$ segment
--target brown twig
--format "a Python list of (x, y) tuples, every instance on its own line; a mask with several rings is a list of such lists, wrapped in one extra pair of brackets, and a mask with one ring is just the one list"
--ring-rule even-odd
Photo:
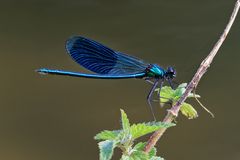
[[(175, 119), (174, 118), (178, 116), (178, 113), (180, 109), (181, 104), (185, 101), (188, 96), (192, 91), (198, 84), (201, 78), (210, 66), (210, 63), (211, 65), (213, 59), (217, 53), (222, 44), (226, 38), (227, 34), (228, 34), (231, 27), (235, 19), (239, 9), (240, 5), (240, 0), (237, 0), (233, 11), (229, 21), (225, 29), (217, 42), (207, 57), (203, 60), (201, 64), (191, 81), (186, 88), (186, 90), (185, 92), (175, 105), (170, 109), (169, 109), (167, 114), (163, 121), (164, 122), (171, 122)], [(157, 142), (161, 137), (166, 130), (166, 128), (163, 128), (157, 131), (151, 136), (146, 145), (144, 151), (148, 153), (155, 145)]]

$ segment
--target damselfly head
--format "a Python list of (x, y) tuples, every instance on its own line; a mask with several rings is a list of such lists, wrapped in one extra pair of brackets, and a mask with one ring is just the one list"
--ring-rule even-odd
[(176, 70), (172, 67), (168, 67), (165, 74), (165, 78), (168, 79), (174, 79), (176, 76)]

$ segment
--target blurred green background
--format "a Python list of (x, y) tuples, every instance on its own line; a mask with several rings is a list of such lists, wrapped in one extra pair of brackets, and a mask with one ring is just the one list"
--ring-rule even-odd
[[(87, 72), (67, 55), (64, 48), (66, 39), (73, 35), (82, 35), (100, 42), (112, 48), (141, 58), (148, 62), (156, 63), (165, 68), (170, 64), (177, 69), (177, 82), (189, 82), (203, 58), (207, 55), (222, 32), (231, 14), (235, 0), (170, 0), (124, 0), (120, 1), (98, 0), (10, 0), (1, 2), (0, 9), (0, 69), (1, 73), (0, 84), (0, 160), (61, 160), (98, 159), (98, 148), (93, 136), (101, 130), (106, 129), (118, 129), (120, 125), (120, 108), (124, 109), (130, 117), (131, 122), (140, 122), (153, 120), (146, 102), (146, 96), (151, 86), (142, 80), (96, 80), (57, 76), (42, 76), (33, 71), (38, 68), (45, 67), (53, 69), (63, 69), (72, 71)], [(181, 115), (178, 119), (178, 125), (168, 130), (158, 145), (158, 154), (169, 160), (177, 159), (184, 160), (216, 160), (240, 160), (240, 142), (239, 115), (240, 109), (238, 100), (240, 56), (240, 14), (230, 33), (216, 58), (198, 86), (197, 93), (202, 96), (201, 100), (215, 115), (214, 120), (193, 101), (200, 117), (194, 120), (188, 120)], [(159, 120), (167, 113), (155, 104)]]

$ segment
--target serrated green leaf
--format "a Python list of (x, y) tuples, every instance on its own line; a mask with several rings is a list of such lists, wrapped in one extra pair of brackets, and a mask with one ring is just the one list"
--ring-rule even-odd
[(174, 101), (176, 101), (183, 95), (186, 90), (187, 83), (183, 83), (179, 85), (174, 91), (173, 98), (174, 96), (173, 100), (174, 98)]
[(153, 147), (148, 154), (148, 155), (150, 159), (155, 156), (156, 156), (156, 153), (157, 151), (155, 147)]
[(171, 101), (172, 102), (176, 102), (182, 95), (185, 91), (186, 90), (185, 88), (187, 85), (187, 83), (183, 83), (181, 84), (176, 88), (178, 89), (173, 90), (171, 87), (167, 86), (162, 87), (161, 92), (160, 89), (156, 89), (157, 92), (160, 92), (160, 104), (163, 105), (167, 102)]
[(97, 134), (94, 138), (96, 140), (115, 140), (118, 136), (120, 134), (121, 130), (109, 131), (110, 130), (105, 130)]
[(164, 160), (164, 158), (159, 157), (155, 156), (150, 159), (151, 160)]
[(198, 116), (197, 112), (193, 107), (193, 106), (187, 103), (183, 103), (181, 106), (180, 110), (182, 114), (188, 118), (189, 119), (197, 118)]
[(123, 131), (124, 132), (128, 134), (129, 134), (130, 129), (130, 125), (129, 120), (125, 112), (123, 112), (125, 111), (121, 109), (121, 119)]
[(136, 151), (132, 152), (133, 153), (129, 156), (132, 158), (134, 159), (132, 160), (149, 160), (148, 155), (146, 152), (142, 151)]
[[(181, 84), (180, 84), (174, 92), (175, 96), (177, 97), (174, 98), (178, 100), (178, 98), (179, 98), (183, 95), (186, 90), (187, 83), (183, 83)], [(194, 98), (194, 97), (198, 98), (202, 97), (200, 95), (192, 93), (189, 93), (188, 98)]]
[(177, 88), (174, 92), (174, 99), (177, 100), (181, 97), (186, 90), (185, 88)]
[(148, 134), (157, 130), (161, 128), (160, 126), (148, 126), (143, 123), (141, 124), (134, 124), (132, 125), (130, 130), (131, 130), (133, 140), (134, 139), (135, 139), (147, 134)]
[(150, 159), (156, 155), (156, 151), (157, 152), (155, 147), (152, 148), (148, 154), (147, 155), (144, 151), (144, 148), (146, 144), (146, 142), (140, 142), (136, 144), (133, 149), (133, 153), (136, 155), (140, 155), (139, 156), (143, 153), (140, 152), (144, 152), (144, 158), (148, 158), (146, 159), (148, 160)]
[(119, 160), (135, 160), (133, 158), (127, 155), (122, 155), (121, 159)]
[(165, 103), (172, 99), (174, 93), (174, 89), (173, 91), (172, 88), (168, 86), (163, 86), (161, 90), (160, 89), (156, 90), (159, 92), (160, 91), (160, 101), (161, 103)]
[(163, 94), (167, 95), (171, 95), (173, 93), (173, 89), (171, 87), (167, 86), (163, 86), (160, 91), (160, 88), (155, 89), (155, 91), (160, 92), (162, 93), (163, 91)]
[(147, 134), (148, 134), (157, 130), (161, 128), (167, 128), (175, 125), (172, 123), (154, 122), (156, 123), (145, 123), (133, 124), (130, 129), (131, 130), (132, 138), (135, 139)]
[(146, 142), (140, 142), (138, 143), (134, 146), (133, 150), (143, 151), (144, 148), (146, 144)]
[(151, 122), (145, 123), (146, 125), (151, 126), (157, 126), (155, 125), (160, 126), (162, 126), (162, 128), (167, 128), (172, 127), (176, 125), (175, 123), (171, 123), (161, 122), (162, 121), (156, 122), (155, 121)]
[(187, 84), (188, 83), (184, 83), (180, 84), (177, 88), (186, 88)]
[(115, 149), (116, 145), (115, 141), (107, 140), (105, 141), (103, 141), (98, 143), (100, 151), (100, 160), (110, 160), (112, 158), (114, 147)]

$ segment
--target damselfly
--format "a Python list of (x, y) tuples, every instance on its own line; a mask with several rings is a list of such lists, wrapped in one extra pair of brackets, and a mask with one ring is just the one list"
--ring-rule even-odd
[(134, 78), (143, 79), (152, 84), (152, 87), (147, 97), (147, 100), (154, 118), (155, 118), (151, 103), (151, 99), (154, 91), (159, 84), (161, 88), (165, 79), (168, 81), (172, 88), (172, 79), (176, 76), (176, 72), (173, 67), (169, 67), (165, 70), (156, 64), (152, 64), (146, 63), (142, 60), (137, 58), (111, 49), (95, 41), (79, 36), (74, 36), (67, 40), (66, 44), (66, 48), (67, 52), (72, 58), (75, 61), (82, 66), (91, 71), (97, 74), (91, 74), (75, 72), (59, 70), (45, 69), (47, 68), (38, 69), (37, 72), (46, 74), (50, 74), (70, 76), (79, 77), (101, 79), (125, 79)]

